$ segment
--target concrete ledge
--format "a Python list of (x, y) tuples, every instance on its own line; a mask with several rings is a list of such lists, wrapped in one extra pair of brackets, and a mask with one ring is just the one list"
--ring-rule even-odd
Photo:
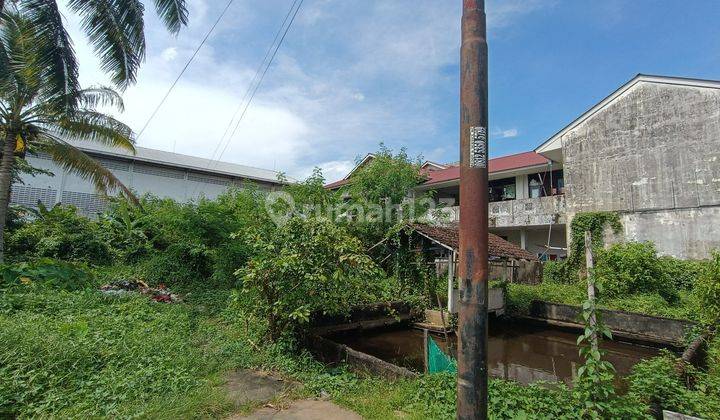
[(316, 358), (321, 361), (329, 364), (346, 363), (353, 371), (378, 375), (388, 379), (411, 378), (417, 377), (418, 374), (410, 370), (387, 362), (375, 357), (362, 352), (357, 351), (347, 346), (316, 335), (308, 337), (307, 347)]
[(699, 418), (695, 417), (678, 413), (666, 410), (663, 410), (663, 420), (702, 420)]
[[(614, 336), (640, 342), (668, 345), (676, 347), (684, 347), (686, 335), (695, 324), (688, 321), (651, 316), (632, 312), (602, 309), (601, 314), (603, 322), (610, 328)], [(582, 309), (577, 306), (539, 301), (532, 301), (528, 320), (546, 322), (554, 325), (572, 328), (583, 328), (583, 324), (580, 322)]]

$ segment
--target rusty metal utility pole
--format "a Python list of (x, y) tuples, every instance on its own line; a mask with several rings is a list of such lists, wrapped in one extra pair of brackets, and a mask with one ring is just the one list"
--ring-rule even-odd
[(461, 293), (459, 317), (457, 400), (457, 419), (487, 419), (488, 389), (487, 347), (488, 327), (488, 109), (488, 54), (486, 34), (485, 0), (463, 0), (461, 64), (460, 156), (460, 267)]

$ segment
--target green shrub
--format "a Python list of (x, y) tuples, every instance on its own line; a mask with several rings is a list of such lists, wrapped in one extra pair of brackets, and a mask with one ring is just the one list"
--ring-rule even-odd
[(95, 285), (94, 277), (86, 265), (49, 259), (41, 259), (31, 262), (25, 262), (0, 266), (0, 290), (7, 289), (19, 289), (41, 287), (63, 290), (81, 290)]
[[(629, 378), (629, 394), (646, 404), (664, 409), (704, 418), (717, 418), (720, 411), (720, 378), (716, 375), (696, 370), (686, 365), (686, 371), (689, 375), (689, 380), (685, 381), (679, 376), (675, 368), (679, 358), (668, 352), (658, 357), (643, 361), (635, 366), (632, 374)], [(693, 389), (687, 387), (687, 383), (694, 383)]]
[(507, 285), (506, 301), (506, 305), (509, 312), (514, 314), (525, 315), (529, 313), (530, 306), (533, 300), (538, 300), (556, 303), (561, 303), (579, 305), (587, 298), (586, 288), (577, 283), (571, 285), (548, 282), (544, 282), (537, 285), (516, 284), (512, 283)]
[(714, 252), (711, 260), (705, 267), (698, 280), (695, 289), (695, 295), (697, 296), (701, 310), (701, 320), (708, 325), (716, 325), (720, 320), (720, 252)]
[[(579, 394), (562, 384), (537, 383), (525, 386), (512, 381), (492, 379), (489, 382), (489, 405), (488, 410), (489, 418), (494, 419), (563, 418), (570, 419), (593, 418), (583, 416), (582, 412), (585, 407), (585, 402)], [(441, 373), (422, 376), (408, 387), (409, 401), (403, 406), (403, 411), (412, 413), (411, 418), (456, 419), (456, 376), (451, 374)], [(650, 418), (647, 407), (634, 398), (625, 396), (613, 398), (608, 405), (605, 418), (630, 418), (635, 419)]]
[(669, 302), (676, 302), (678, 298), (678, 291), (668, 273), (664, 270), (665, 266), (658, 256), (654, 244), (647, 242), (641, 243), (631, 242), (613, 245), (609, 248), (598, 252), (597, 261), (594, 272), (597, 277), (597, 282), (602, 296), (611, 298), (632, 295), (638, 293), (657, 293)]
[(255, 310), (268, 320), (271, 337), (277, 340), (283, 332), (293, 332), (298, 326), (306, 325), (312, 313), (319, 311), (325, 314), (337, 314), (347, 312), (353, 305), (373, 299), (377, 294), (377, 286), (382, 278), (382, 273), (365, 253), (360, 241), (348, 234), (346, 230), (324, 219), (303, 219), (296, 216), (274, 232), (267, 233), (254, 231), (241, 233), (240, 238), (253, 249), (253, 256), (246, 267), (237, 272), (244, 285), (244, 292), (254, 297)]
[(693, 289), (707, 262), (703, 260), (684, 260), (668, 256), (663, 256), (659, 258), (662, 269), (666, 274), (675, 288), (689, 291)]
[[(621, 310), (677, 319), (698, 320), (699, 312), (697, 298), (694, 293), (681, 291), (677, 302), (669, 303), (657, 293), (640, 293), (612, 298), (604, 296), (598, 299), (598, 305), (604, 309)], [(544, 282), (538, 285), (507, 284), (506, 305), (509, 312), (520, 315), (527, 315), (532, 301), (537, 300), (574, 305), (581, 305), (587, 296), (587, 286), (581, 282), (570, 284), (563, 284), (548, 282)]]
[(577, 273), (571, 267), (567, 260), (563, 260), (559, 261), (548, 261), (543, 264), (543, 282), (564, 283), (573, 283), (577, 282)]
[(24, 224), (11, 233), (7, 239), (8, 256), (14, 261), (37, 258), (53, 258), (71, 261), (82, 261), (95, 264), (108, 264), (111, 257), (110, 248), (104, 239), (97, 222), (77, 214), (77, 209), (72, 206), (65, 206), (57, 205), (50, 209), (41, 206), (35, 219)]
[(595, 252), (603, 247), (603, 236), (605, 228), (609, 227), (617, 234), (622, 228), (619, 216), (616, 212), (582, 212), (576, 214), (573, 218), (570, 227), (571, 238), (568, 249), (569, 253), (568, 264), (575, 270), (585, 266), (585, 241), (584, 236), (586, 231), (590, 232), (592, 236), (592, 247)]
[(245, 243), (230, 238), (232, 233), (251, 228), (261, 229), (271, 223), (264, 209), (264, 196), (256, 189), (249, 187), (243, 190), (230, 190), (213, 200), (202, 199), (195, 203), (178, 203), (172, 200), (148, 196), (142, 198), (142, 207), (133, 207), (125, 201), (115, 202), (101, 219), (107, 239), (120, 262), (133, 265), (132, 274), (152, 284), (162, 283), (174, 288), (185, 290), (210, 287), (231, 288), (236, 282), (234, 272), (245, 264), (250, 255), (251, 248)]

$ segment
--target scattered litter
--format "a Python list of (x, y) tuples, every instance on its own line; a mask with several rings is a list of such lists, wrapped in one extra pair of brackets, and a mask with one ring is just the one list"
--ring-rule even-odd
[(119, 280), (105, 285), (100, 288), (101, 292), (108, 295), (121, 295), (133, 292), (137, 292), (147, 296), (151, 299), (157, 302), (168, 303), (175, 303), (181, 301), (180, 297), (178, 295), (171, 293), (162, 283), (155, 288), (149, 286), (141, 280)]

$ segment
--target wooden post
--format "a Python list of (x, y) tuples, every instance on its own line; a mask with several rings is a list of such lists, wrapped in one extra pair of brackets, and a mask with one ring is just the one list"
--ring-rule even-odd
[[(594, 266), (594, 261), (592, 249), (592, 236), (590, 231), (586, 231), (584, 236), (585, 246), (586, 262), (587, 284), (587, 289), (588, 299), (591, 300), (594, 304), (596, 296), (595, 289), (595, 281), (592, 273)], [(597, 332), (596, 330), (591, 339), (591, 345), (594, 350), (598, 350), (598, 341)], [(593, 312), (589, 320), (590, 325), (591, 325), (595, 331), (596, 322), (597, 324), (595, 313)]]
[(423, 339), (424, 361), (424, 367), (425, 373), (428, 373), (429, 369), (428, 342), (428, 329), (423, 329)]
[(450, 251), (448, 258), (448, 289), (447, 293), (448, 297), (448, 313), (452, 314), (457, 312), (456, 304), (455, 299), (455, 265), (456, 255), (455, 251)]

